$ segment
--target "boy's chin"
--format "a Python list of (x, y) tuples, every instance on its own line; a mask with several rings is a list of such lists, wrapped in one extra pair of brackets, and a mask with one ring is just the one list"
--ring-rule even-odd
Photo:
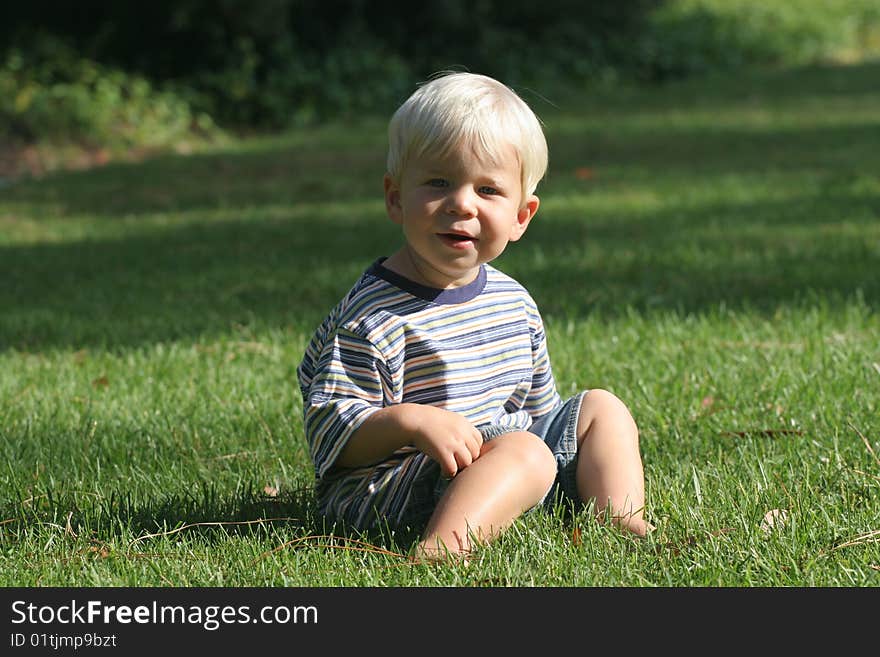
[(421, 271), (415, 272), (424, 280), (420, 281), (426, 286), (438, 289), (450, 289), (462, 287), (474, 281), (479, 274), (481, 264), (477, 264), (458, 267), (443, 266), (445, 267), (436, 266), (427, 271)]
[(472, 268), (462, 269), (458, 269), (451, 271), (437, 272), (436, 276), (432, 276), (432, 281), (425, 283), (427, 286), (440, 289), (452, 289), (465, 286), (469, 284), (475, 280), (479, 274), (479, 265)]

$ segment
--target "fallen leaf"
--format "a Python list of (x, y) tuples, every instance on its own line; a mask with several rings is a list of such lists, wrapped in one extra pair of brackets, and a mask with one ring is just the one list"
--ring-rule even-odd
[(105, 376), (101, 376), (101, 377), (94, 379), (91, 383), (93, 387), (98, 388), (106, 388), (109, 384), (109, 379)]
[(106, 545), (97, 545), (93, 544), (88, 548), (88, 552), (105, 559), (109, 557), (111, 553)]
[(772, 509), (765, 514), (761, 523), (761, 528), (765, 533), (769, 533), (775, 530), (781, 530), (786, 526), (788, 517), (787, 511), (783, 509)]
[(581, 531), (579, 527), (575, 527), (572, 533), (572, 543), (576, 546), (581, 545)]
[(709, 534), (714, 537), (718, 537), (726, 534), (734, 532), (734, 528), (723, 528), (716, 530), (714, 530)]

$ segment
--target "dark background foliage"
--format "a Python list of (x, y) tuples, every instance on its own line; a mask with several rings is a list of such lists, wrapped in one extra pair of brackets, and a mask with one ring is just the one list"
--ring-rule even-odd
[(643, 31), (646, 12), (660, 4), (659, 0), (632, 0), (622, 4), (596, 0), (552, 0), (548, 2), (476, 0), (425, 0), (417, 4), (396, 0), (342, 2), (334, 0), (157, 0), (146, 4), (85, 0), (75, 3), (7, 3), (0, 26), (0, 49), (17, 48), (43, 61), (53, 53), (40, 42), (59, 42), (82, 57), (144, 76), (154, 83), (174, 83), (190, 92), (189, 101), (223, 122), (280, 127), (297, 117), (301, 120), (368, 109), (386, 109), (401, 99), (415, 84), (435, 71), (452, 68), (476, 71), (503, 78), (511, 84), (526, 84), (544, 76), (585, 78), (628, 63), (633, 36)]
[[(422, 0), (419, 4), (397, 0), (157, 0), (146, 4), (93, 0), (61, 3), (35, 0), (0, 6), (0, 178), (16, 169), (23, 149), (34, 145), (43, 161), (54, 157), (60, 144), (103, 158), (139, 150), (183, 149), (221, 132), (271, 132), (342, 118), (386, 116), (421, 82), (440, 70), (468, 70), (496, 76), (531, 100), (624, 85), (657, 85), (697, 75), (738, 73), (754, 67), (791, 67), (830, 63), (856, 63), (880, 55), (880, 4), (874, 0), (765, 2), (761, 0), (540, 0)], [(55, 169), (50, 161), (35, 168)]]

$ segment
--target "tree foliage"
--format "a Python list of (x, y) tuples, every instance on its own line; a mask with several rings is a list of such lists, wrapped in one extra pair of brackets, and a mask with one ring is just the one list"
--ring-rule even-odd
[(279, 126), (294, 120), (391, 106), (419, 81), (438, 70), (453, 68), (483, 72), (514, 83), (532, 81), (544, 76), (588, 76), (619, 64), (628, 51), (628, 39), (641, 29), (645, 16), (660, 0), (635, 0), (625, 3), (609, 3), (603, 0), (554, 0), (539, 3), (516, 0), (425, 0), (417, 5), (399, 0), (260, 0), (156, 0), (150, 3), (124, 3), (95, 0), (56, 4), (40, 1), (8, 4), (0, 32), (0, 47), (27, 49), (40, 35), (62, 40), (83, 57), (157, 81), (186, 87), (194, 104), (224, 121)]
[[(34, 0), (4, 4), (0, 21), (0, 130), (24, 135), (54, 131), (52, 113), (76, 107), (76, 115), (112, 116), (106, 102), (165, 102), (177, 120), (187, 115), (204, 127), (208, 118), (224, 125), (276, 128), (362, 112), (388, 113), (421, 81), (440, 69), (468, 70), (494, 75), (516, 88), (550, 89), (561, 84), (583, 85), (601, 79), (624, 77), (652, 81), (754, 65), (801, 64), (880, 53), (880, 5), (874, 0), (797, 0), (769, 3), (763, 0), (541, 0), (422, 0), (418, 3), (400, 0), (157, 0), (147, 3), (82, 0), (73, 4)], [(96, 70), (113, 81), (118, 92), (96, 94), (91, 72)], [(42, 105), (26, 101), (43, 98)]]

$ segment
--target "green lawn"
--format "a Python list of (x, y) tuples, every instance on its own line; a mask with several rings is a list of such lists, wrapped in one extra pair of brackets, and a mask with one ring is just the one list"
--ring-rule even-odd
[[(585, 387), (608, 387), (628, 403), (641, 429), (650, 519), (658, 529), (641, 542), (579, 514), (548, 513), (527, 516), (469, 565), (412, 565), (405, 558), (411, 535), (336, 536), (313, 513), (295, 367), (314, 328), (365, 267), (394, 248), (400, 237), (383, 208), (384, 118), (246, 141), (195, 153), (24, 181), (0, 189), (0, 586), (363, 586), (880, 586), (880, 62), (856, 67), (802, 70), (693, 81), (657, 89), (555, 94), (540, 89), (522, 92), (545, 121), (551, 149), (551, 169), (540, 189), (543, 205), (528, 234), (495, 264), (525, 283), (543, 309), (556, 376), (563, 395)], [(774, 508), (785, 511), (786, 523), (765, 530), (761, 519)]]

